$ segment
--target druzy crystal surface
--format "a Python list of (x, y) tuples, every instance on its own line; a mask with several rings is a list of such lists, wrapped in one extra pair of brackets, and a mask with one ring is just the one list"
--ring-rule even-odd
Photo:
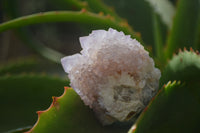
[(111, 28), (107, 31), (103, 30), (97, 30), (93, 31), (89, 36), (80, 37), (80, 41), (82, 49), (80, 53), (62, 58), (61, 61), (64, 69), (70, 79), (72, 88), (79, 94), (84, 103), (94, 110), (97, 116), (101, 122), (105, 125), (118, 121), (122, 122), (130, 120), (137, 116), (145, 107), (151, 99), (155, 94), (158, 88), (159, 80), (161, 74), (159, 69), (155, 68), (153, 59), (149, 55), (147, 51), (144, 48), (137, 40), (133, 39), (128, 35), (124, 35), (124, 32), (119, 32)]

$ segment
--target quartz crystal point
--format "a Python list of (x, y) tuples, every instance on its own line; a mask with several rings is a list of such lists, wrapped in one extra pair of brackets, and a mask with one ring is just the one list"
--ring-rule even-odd
[(92, 108), (103, 125), (107, 125), (117, 121), (121, 122), (125, 122), (134, 119), (145, 107), (151, 99), (156, 93), (159, 83), (159, 79), (161, 75), (160, 70), (154, 67), (154, 62), (142, 45), (135, 39), (131, 39), (129, 35), (124, 35), (124, 32), (119, 32), (111, 28), (107, 31), (103, 30), (95, 30), (88, 36), (80, 37), (80, 41), (82, 49), (81, 53), (62, 58), (61, 61), (62, 65), (70, 80), (72, 88), (78, 93), (85, 104)]

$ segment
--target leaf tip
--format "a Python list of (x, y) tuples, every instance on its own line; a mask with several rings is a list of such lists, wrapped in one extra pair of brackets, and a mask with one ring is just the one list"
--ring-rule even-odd
[(64, 86), (65, 91), (67, 91), (67, 90), (72, 88), (65, 86)]
[(141, 37), (141, 33), (139, 32), (135, 32), (136, 36)]
[(136, 131), (136, 127), (137, 127), (135, 123), (131, 128), (129, 132), (130, 133), (134, 133)]
[(41, 114), (45, 112), (46, 111), (38, 111), (36, 112), (38, 115), (39, 118)]
[(193, 52), (194, 52), (193, 48), (191, 47), (190, 46), (190, 51)]
[(57, 101), (58, 97), (53, 96), (52, 98), (53, 100), (52, 104), (55, 105), (58, 103), (58, 99)]
[(184, 47), (184, 51), (187, 51), (187, 49), (188, 48)]
[(128, 27), (129, 25), (127, 21), (128, 20), (124, 20), (120, 22), (120, 25), (123, 27)]
[(196, 50), (196, 54), (199, 55), (200, 54), (198, 50)]
[(116, 20), (115, 19), (114, 17), (109, 14), (108, 15), (107, 13), (106, 18), (112, 21)]
[(81, 9), (81, 13), (86, 13), (87, 11), (87, 9), (83, 8)]
[(104, 13), (102, 12), (97, 13), (101, 16), (104, 16)]
[(182, 53), (182, 49), (179, 48), (179, 53)]

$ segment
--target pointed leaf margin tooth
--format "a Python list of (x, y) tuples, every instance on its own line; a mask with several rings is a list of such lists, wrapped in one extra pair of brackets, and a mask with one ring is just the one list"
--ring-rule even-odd
[(60, 99), (68, 92), (66, 91), (73, 88), (68, 87), (64, 87), (64, 93), (60, 96), (58, 97), (54, 97), (53, 95), (52, 99), (53, 99), (51, 104), (48, 109), (41, 111), (37, 111), (36, 113), (38, 114), (38, 118), (35, 124), (34, 125), (29, 131), (25, 132), (26, 133), (32, 133), (33, 129), (37, 126), (40, 120), (42, 114), (48, 111), (52, 108), (55, 107), (57, 109), (59, 109), (59, 104), (58, 106), (59, 102), (58, 104), (58, 99)]

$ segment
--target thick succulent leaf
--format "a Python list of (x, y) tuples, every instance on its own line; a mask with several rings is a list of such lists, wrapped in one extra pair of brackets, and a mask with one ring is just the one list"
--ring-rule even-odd
[(199, 21), (200, 13), (200, 1), (198, 0), (179, 0), (177, 4), (178, 4), (177, 11), (175, 15), (171, 30), (167, 41), (166, 56), (166, 58), (171, 58), (173, 54), (177, 48), (189, 47), (193, 47), (196, 46), (197, 41), (199, 37), (199, 35), (198, 35), (200, 32), (198, 32)]
[(0, 66), (0, 76), (7, 75), (15, 75), (25, 73), (45, 73), (50, 75), (57, 74), (61, 74), (63, 73), (63, 69), (60, 64), (53, 63), (49, 61), (40, 59), (37, 57), (30, 57), (26, 58), (20, 58), (16, 60), (11, 60), (7, 62), (1, 63)]
[(135, 31), (139, 32), (141, 32), (137, 34), (140, 34), (145, 44), (153, 44), (153, 35), (152, 30), (153, 32), (152, 25), (152, 19), (151, 14), (152, 10), (150, 6), (146, 1), (142, 0), (103, 0), (106, 4), (114, 8), (118, 14), (122, 17), (127, 19), (128, 23), (133, 27)]
[(85, 106), (81, 99), (80, 98), (73, 89), (69, 88), (66, 88), (64, 94), (60, 97), (53, 97), (53, 101), (51, 105), (47, 110), (43, 111), (38, 111), (38, 120), (34, 127), (28, 132), (31, 133), (56, 133), (54, 132), (63, 133), (69, 132), (72, 133), (80, 133), (78, 132), (85, 133), (117, 133), (126, 132), (129, 128), (130, 127), (116, 126), (117, 125), (109, 126), (102, 126), (99, 122), (95, 117), (92, 110), (89, 109), (89, 107)]
[(22, 75), (20, 76), (1, 76), (0, 79), (0, 96), (2, 100), (1, 99), (0, 106), (0, 132), (7, 131), (13, 129), (15, 129), (21, 127), (29, 126), (33, 125), (36, 120), (37, 120), (37, 116), (36, 111), (39, 110), (47, 108), (50, 103), (51, 97), (54, 95), (58, 96), (62, 94), (63, 90), (63, 86), (67, 86), (70, 83), (66, 81), (56, 77), (47, 76), (43, 75)]
[(200, 97), (200, 93), (198, 93), (195, 97), (193, 92), (199, 92), (200, 88), (200, 85), (196, 86), (186, 86), (186, 85), (174, 82), (173, 83), (169, 82), (166, 86), (164, 86), (157, 95), (150, 103), (143, 112), (140, 116), (135, 125), (130, 129), (129, 133), (190, 133), (188, 132), (193, 133), (199, 132), (200, 128), (199, 124), (200, 114), (200, 105), (199, 107), (200, 101), (195, 98)]
[(145, 111), (144, 111), (135, 125), (131, 128), (130, 132), (141, 133), (155, 133), (160, 132), (164, 133), (171, 132), (182, 132), (180, 133), (189, 132), (198, 132), (200, 129), (198, 125), (200, 117), (199, 113), (200, 109), (199, 102), (200, 104), (200, 76), (199, 78), (200, 72), (200, 57), (198, 51), (196, 53), (192, 48), (188, 52), (185, 48), (183, 52), (180, 50), (178, 55), (174, 55), (172, 59), (168, 64), (165, 69), (160, 80), (160, 86), (169, 81), (179, 80), (185, 83), (185, 85), (181, 85), (174, 82), (173, 84), (170, 83), (162, 89), (160, 91), (153, 101), (149, 105)]
[(199, 56), (198, 52), (195, 52), (191, 49), (190, 51), (184, 50), (182, 53), (181, 49), (178, 55), (174, 55), (172, 59), (173, 60), (170, 60), (168, 64), (164, 70), (164, 71), (160, 80), (160, 85), (164, 85), (162, 84), (169, 82), (167, 81), (180, 80), (187, 83), (188, 84), (195, 81), (200, 81), (200, 54)]
[(33, 72), (33, 71), (38, 64), (39, 62), (33, 58), (28, 58), (30, 59), (20, 59), (16, 61), (17, 60), (13, 61), (9, 61), (9, 63), (7, 63), (1, 64), (0, 69), (0, 75), (11, 74), (18, 74), (24, 72)]
[(150, 4), (156, 14), (158, 14), (161, 18), (162, 22), (166, 25), (167, 25), (168, 28), (171, 28), (173, 19), (175, 13), (175, 9), (172, 3), (168, 0), (144, 0), (146, 1)]
[(154, 31), (153, 29), (154, 37), (154, 49), (155, 49), (154, 51), (155, 55), (160, 62), (163, 62), (161, 63), (159, 64), (164, 64), (165, 62), (163, 53), (164, 41), (165, 38), (164, 37), (166, 33), (166, 30), (164, 26), (162, 25), (159, 15), (154, 12), (152, 12), (153, 20), (153, 27)]
[(14, 129), (3, 133), (22, 133), (26, 132), (31, 129), (31, 126), (26, 126), (28, 127), (25, 127)]
[(143, 0), (145, 1), (149, 3), (149, 4), (152, 8), (152, 15), (151, 13), (152, 18), (153, 26), (152, 24), (153, 29), (154, 43), (154, 49), (155, 57), (160, 61), (156, 63), (161, 67), (166, 63), (163, 52), (164, 46), (166, 40), (167, 30), (168, 32), (171, 28), (172, 23), (173, 21), (173, 17), (175, 13), (175, 9), (172, 3), (168, 0)]

